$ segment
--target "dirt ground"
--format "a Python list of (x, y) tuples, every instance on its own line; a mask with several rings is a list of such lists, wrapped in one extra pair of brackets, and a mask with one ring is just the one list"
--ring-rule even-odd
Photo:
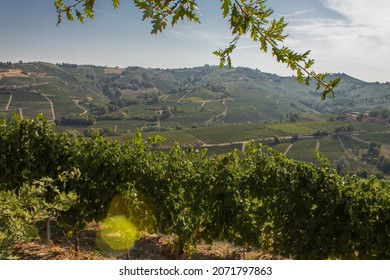
[(8, 71), (4, 72), (0, 72), (0, 76), (7, 77), (28, 77), (27, 75), (23, 74), (22, 75), (22, 70), (18, 69), (11, 69)]
[(104, 73), (107, 74), (121, 74), (123, 72), (124, 68), (113, 68), (108, 67), (104, 68)]
[[(91, 224), (84, 230), (80, 232), (80, 249), (77, 254), (74, 250), (71, 241), (59, 232), (52, 238), (52, 244), (48, 245), (40, 241), (32, 242), (18, 243), (13, 247), (14, 255), (17, 259), (28, 260), (114, 260), (125, 259), (146, 260), (163, 260), (188, 259), (185, 255), (179, 257), (172, 249), (172, 237), (153, 234), (142, 233), (140, 238), (136, 242), (129, 252), (121, 252), (117, 253), (105, 251), (99, 248), (96, 244), (96, 239), (98, 228), (98, 224)], [(234, 246), (226, 242), (216, 242), (211, 245), (206, 244), (198, 245), (196, 253), (192, 255), (191, 259), (203, 260), (207, 259), (212, 260), (235, 260), (244, 259), (248, 260), (271, 259), (283, 259), (258, 250), (250, 250)]]
[(380, 151), (383, 156), (389, 159), (390, 159), (390, 146), (384, 145), (383, 146), (382, 144), (381, 149)]

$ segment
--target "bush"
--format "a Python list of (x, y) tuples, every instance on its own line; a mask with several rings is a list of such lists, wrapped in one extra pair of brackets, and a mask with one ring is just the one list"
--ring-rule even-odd
[[(205, 151), (199, 151), (193, 148), (184, 151), (178, 146), (174, 146), (168, 154), (152, 150), (158, 139), (143, 140), (140, 133), (136, 133), (132, 142), (122, 144), (106, 141), (96, 134), (91, 138), (71, 138), (65, 134), (59, 134), (40, 116), (36, 121), (15, 119), (12, 123), (0, 122), (0, 192), (9, 192), (9, 200), (33, 199), (34, 195), (15, 197), (26, 186), (34, 186), (34, 181), (45, 177), (60, 178), (64, 172), (78, 171), (78, 180), (65, 179), (57, 188), (60, 193), (77, 195), (76, 203), (58, 214), (59, 221), (77, 230), (93, 220), (100, 221), (110, 215), (110, 208), (118, 195), (128, 202), (120, 202), (132, 210), (122, 214), (127, 217), (135, 216), (133, 224), (148, 230), (176, 236), (175, 246), (179, 254), (193, 254), (194, 246), (202, 241), (227, 240), (231, 242), (264, 249), (283, 256), (299, 259), (325, 259), (330, 258), (353, 259), (390, 259), (390, 181), (373, 178), (364, 179), (353, 176), (340, 176), (323, 158), (318, 165), (294, 161), (271, 149), (266, 154), (259, 145), (249, 144), (243, 157), (238, 151), (217, 156), (207, 156)], [(38, 201), (53, 203), (58, 192), (53, 190), (39, 196)], [(37, 211), (46, 217), (45, 209)], [(26, 205), (21, 202), (14, 205)]]

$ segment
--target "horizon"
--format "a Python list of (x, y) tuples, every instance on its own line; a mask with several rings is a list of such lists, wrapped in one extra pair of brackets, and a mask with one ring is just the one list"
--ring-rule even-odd
[[(0, 23), (4, 28), (0, 29), (0, 35), (3, 39), (0, 61), (42, 61), (52, 63), (72, 63), (80, 65), (108, 65), (121, 68), (135, 66), (149, 68), (175, 69), (219, 64), (219, 60), (211, 52), (227, 46), (231, 38), (228, 24), (221, 16), (219, 1), (198, 0), (201, 16), (201, 24), (183, 22), (156, 35), (150, 35), (150, 22), (143, 22), (141, 13), (132, 3), (123, 1), (117, 10), (113, 9), (111, 1), (97, 1), (95, 9), (95, 19), (82, 23), (65, 21), (57, 27), (57, 16), (51, 1), (27, 0), (5, 2), (0, 12)], [(390, 82), (390, 54), (387, 47), (390, 43), (390, 21), (386, 15), (390, 12), (390, 3), (384, 3), (380, 0), (341, 0), (297, 0), (292, 3), (286, 0), (268, 0), (268, 4), (274, 11), (274, 16), (278, 18), (284, 16), (289, 24), (286, 29), (288, 37), (284, 44), (299, 52), (311, 50), (311, 56), (316, 62), (313, 69), (317, 72), (344, 73), (366, 82)], [(246, 67), (281, 76), (292, 76), (294, 73), (278, 62), (269, 54), (260, 53), (258, 45), (252, 42), (249, 38), (243, 37), (232, 56), (233, 67)]]
[[(216, 64), (207, 64), (195, 66), (173, 67), (148, 67), (136, 65), (130, 65), (123, 67), (116, 65), (115, 66), (111, 65), (106, 65), (84, 64), (79, 64), (75, 62), (69, 62), (63, 61), (59, 62), (37, 61), (22, 61), (23, 64), (43, 63), (47, 63), (61, 66), (62, 63), (71, 65), (72, 64), (79, 66), (83, 66), (109, 68), (115, 69), (116, 68), (120, 69), (135, 68), (139, 68), (157, 70), (170, 70), (191, 69), (205, 67), (212, 67), (221, 68)], [(231, 69), (238, 68), (245, 68), (250, 69), (254, 71), (258, 71), (265, 74), (272, 75), (276, 75), (280, 77), (287, 78), (296, 78), (293, 72), (289, 75), (280, 75), (276, 73), (269, 72), (263, 71), (260, 69), (247, 66), (232, 66)], [(341, 75), (345, 75), (358, 80), (362, 81), (366, 83), (376, 83), (385, 84), (390, 83), (390, 81), (380, 82), (379, 81), (369, 82), (365, 81), (353, 76), (348, 73), (340, 72), (336, 73), (328, 73), (329, 76), (335, 75), (336, 76)], [(13, 64), (18, 64), (20, 61), (10, 61)], [(0, 62), (7, 63), (8, 61), (0, 61)], [(224, 66), (222, 68), (228, 68), (230, 67)]]

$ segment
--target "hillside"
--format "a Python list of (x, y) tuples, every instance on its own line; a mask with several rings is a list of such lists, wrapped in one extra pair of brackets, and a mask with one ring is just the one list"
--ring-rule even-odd
[[(388, 259), (389, 190), (390, 160), (390, 133), (387, 84), (368, 84), (342, 74), (344, 81), (333, 100), (320, 101), (320, 96), (296, 84), (293, 78), (284, 78), (245, 68), (223, 69), (208, 66), (190, 69), (163, 70), (134, 67), (125, 69), (63, 64), (57, 65), (40, 62), (3, 67), (0, 79), (0, 105), (5, 119), (0, 118), (0, 167), (0, 207), (5, 214), (0, 216), (0, 258), (79, 259), (133, 258), (142, 259), (233, 259), (289, 258), (300, 259)], [(50, 246), (22, 241), (45, 238)], [(10, 118), (14, 112), (20, 117)]]
[[(272, 145), (276, 149), (295, 159), (313, 162), (313, 151), (317, 150), (326, 154), (335, 165), (341, 160), (347, 159), (349, 169), (364, 168), (361, 163), (370, 142), (379, 143), (380, 155), (389, 158), (389, 137), (388, 119), (366, 117), (357, 121), (359, 114), (367, 114), (379, 106), (386, 111), (390, 106), (390, 83), (367, 83), (344, 74), (336, 74), (343, 79), (334, 96), (322, 102), (319, 92), (315, 92), (312, 87), (300, 86), (294, 77), (283, 77), (247, 68), (222, 68), (212, 66), (178, 69), (147, 69), (139, 67), (113, 68), (89, 65), (61, 64), (56, 65), (43, 62), (0, 64), (0, 115), (9, 117), (13, 112), (24, 118), (35, 118), (40, 111), (51, 122), (55, 121), (60, 132), (65, 130), (78, 135), (90, 136), (96, 131), (110, 139), (123, 141), (131, 139), (136, 129), (140, 129), (146, 136), (159, 134), (168, 139), (159, 146), (169, 149), (176, 141), (185, 146), (191, 145), (207, 149), (212, 153), (222, 153), (238, 149), (243, 151), (250, 140)], [(329, 137), (338, 130), (348, 127), (347, 121), (352, 121), (353, 129), (347, 133), (352, 147), (345, 148), (344, 141)], [(324, 131), (329, 139), (315, 142), (313, 134), (319, 131)], [(294, 138), (302, 143), (290, 146), (284, 142), (290, 142)], [(283, 143), (275, 146), (275, 136)], [(352, 132), (355, 140), (350, 141)]]
[(12, 112), (18, 112), (22, 118), (35, 118), (38, 112), (42, 112), (48, 120), (54, 121), (62, 117), (73, 115), (82, 115), (84, 110), (80, 104), (85, 100), (101, 104), (106, 104), (108, 100), (91, 80), (83, 75), (64, 67), (42, 62), (35, 62), (37, 63), (16, 64), (6, 67), (0, 67), (0, 106), (2, 114)]
[[(90, 116), (97, 120), (97, 125), (106, 125), (102, 121), (107, 120), (120, 131), (132, 130), (136, 127), (141, 127), (145, 130), (182, 127), (203, 126), (228, 123), (252, 123), (288, 120), (294, 115), (306, 120), (318, 120), (322, 118), (318, 113), (336, 113), (348, 111), (364, 112), (380, 105), (385, 107), (390, 105), (390, 84), (366, 83), (343, 74), (339, 74), (342, 78), (341, 86), (335, 92), (337, 98), (321, 101), (319, 92), (314, 92), (312, 88), (297, 84), (294, 77), (282, 77), (247, 68), (220, 69), (214, 66), (179, 69), (147, 69), (136, 67), (131, 67), (124, 69), (68, 64), (55, 65), (41, 62), (8, 65), (1, 68), (0, 81), (0, 107), (2, 111), (17, 111), (25, 117), (34, 117), (38, 112), (42, 112), (48, 120), (58, 120), (71, 117), (86, 118)], [(62, 124), (73, 123), (65, 120)]]

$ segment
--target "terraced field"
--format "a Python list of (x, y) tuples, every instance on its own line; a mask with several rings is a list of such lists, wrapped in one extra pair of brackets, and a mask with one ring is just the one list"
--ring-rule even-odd
[(230, 125), (224, 125), (213, 127), (205, 127), (194, 129), (188, 130), (189, 133), (208, 144), (226, 143), (233, 142), (253, 140), (266, 138), (276, 136), (288, 136), (288, 134), (283, 132), (278, 133), (267, 128), (260, 124), (256, 125), (246, 125), (232, 124)]
[(320, 140), (320, 147), (319, 151), (327, 157), (331, 162), (332, 163), (336, 162), (340, 157), (348, 157), (348, 155), (346, 154), (344, 149), (342, 148), (338, 139), (334, 137), (330, 136), (326, 137), (325, 137)]
[(52, 120), (53, 117), (50, 104), (46, 98), (42, 95), (34, 92), (18, 92), (14, 94), (13, 93), (13, 97), (9, 107), (9, 109), (21, 109), (23, 113), (23, 118), (35, 118), (38, 112), (43, 114), (47, 120)]
[(317, 139), (306, 139), (308, 140), (303, 140), (295, 142), (293, 144), (291, 148), (286, 155), (289, 159), (290, 158), (300, 161), (309, 162), (315, 162), (314, 151), (316, 151), (317, 143)]
[(369, 133), (363, 134), (359, 134), (358, 138), (364, 140), (364, 141), (373, 142), (384, 143), (382, 144), (390, 145), (390, 132), (388, 131), (386, 132)]

